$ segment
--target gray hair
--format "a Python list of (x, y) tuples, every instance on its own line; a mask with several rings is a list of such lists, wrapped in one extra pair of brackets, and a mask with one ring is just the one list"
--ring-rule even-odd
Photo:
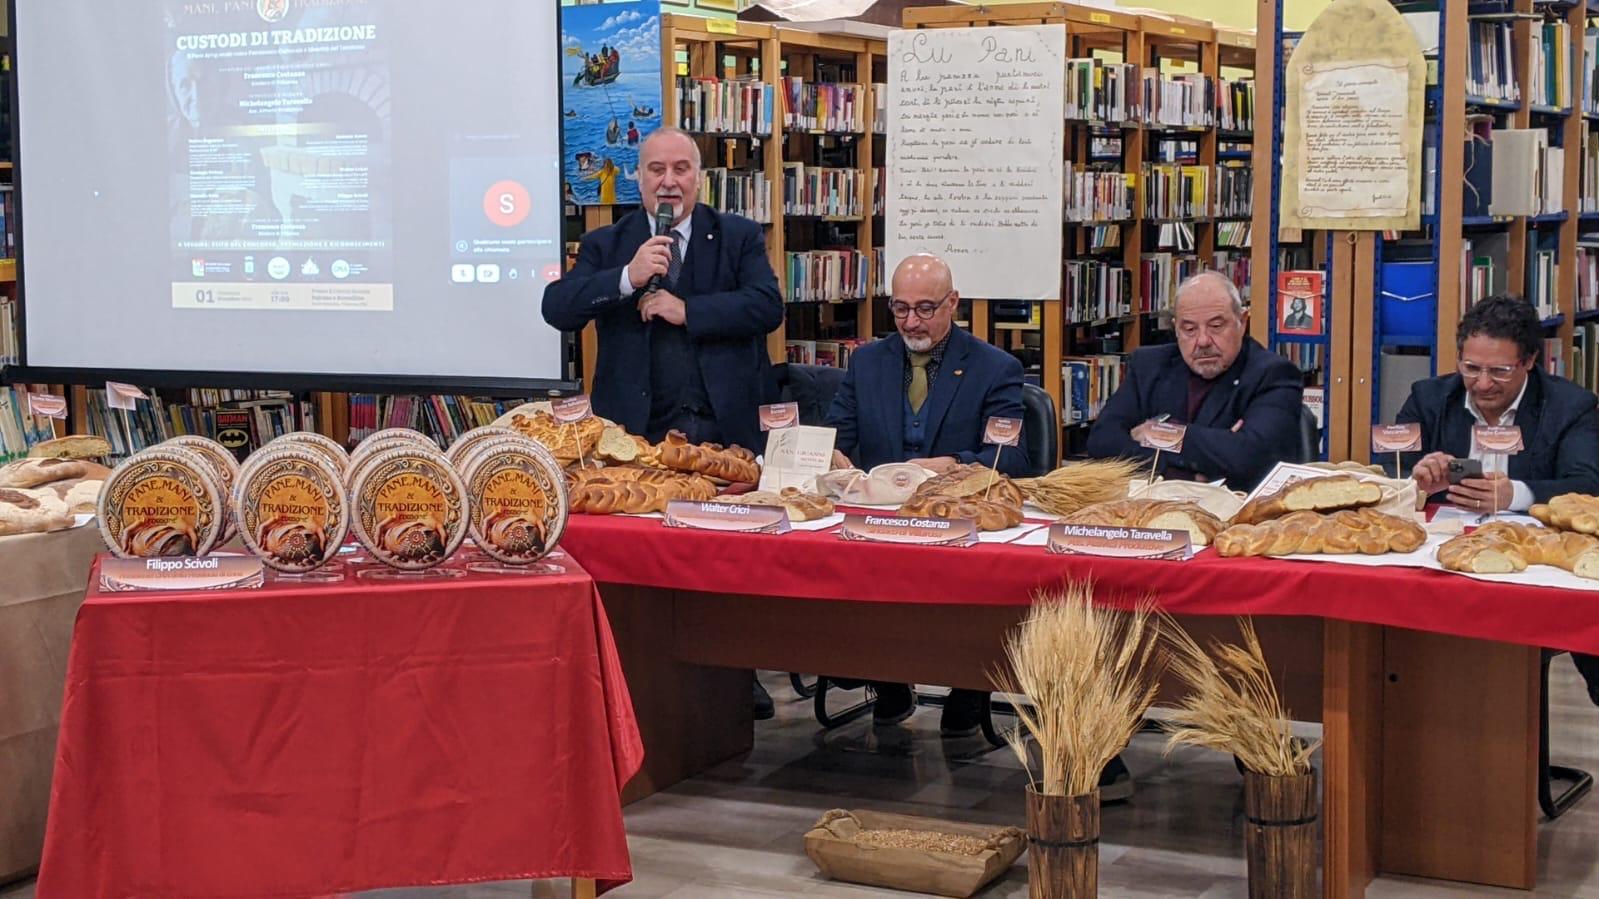
[(703, 165), (701, 151), (697, 142), (692, 135), (678, 128), (670, 126), (660, 126), (644, 138), (639, 147), (639, 159), (641, 165), (647, 149), (653, 141), (662, 137), (675, 135), (685, 138), (693, 149), (693, 155), (696, 169), (703, 169)]
[(1219, 271), (1212, 269), (1206, 269), (1184, 279), (1177, 287), (1174, 303), (1188, 290), (1200, 283), (1205, 279), (1214, 279), (1220, 283), (1231, 301), (1235, 314), (1241, 319), (1246, 313), (1248, 308), (1237, 286), (1230, 277)]

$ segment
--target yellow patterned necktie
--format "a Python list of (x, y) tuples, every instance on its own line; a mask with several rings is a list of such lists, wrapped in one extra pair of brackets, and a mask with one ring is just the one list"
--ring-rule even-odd
[(907, 393), (907, 397), (913, 412), (919, 412), (925, 401), (928, 393), (928, 387), (927, 366), (932, 357), (931, 353), (923, 353), (911, 352), (909, 356), (911, 363), (911, 378)]

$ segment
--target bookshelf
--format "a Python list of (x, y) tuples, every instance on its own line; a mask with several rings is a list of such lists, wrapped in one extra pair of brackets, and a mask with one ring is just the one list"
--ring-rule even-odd
[(878, 270), (877, 250), (881, 248), (881, 208), (877, 200), (886, 141), (880, 133), (875, 101), (887, 77), (887, 43), (858, 36), (779, 28), (777, 32), (784, 202), (771, 236), (781, 250), (784, 265), (778, 271), (787, 303), (786, 344), (788, 361), (847, 367), (849, 349), (885, 330), (876, 312), (887, 274)]
[[(1100, 405), (1119, 386), (1121, 359), (1139, 346), (1170, 340), (1169, 307), (1172, 292), (1183, 276), (1200, 268), (1223, 267), (1234, 274), (1246, 291), (1269, 266), (1270, 242), (1252, 239), (1261, 229), (1262, 191), (1271, 187), (1252, 173), (1272, 171), (1272, 157), (1252, 139), (1260, 121), (1273, 122), (1271, 103), (1254, 103), (1258, 51), (1253, 33), (1219, 28), (1201, 20), (1057, 3), (1020, 3), (1002, 6), (906, 9), (903, 24), (916, 28), (1065, 24), (1067, 33), (1068, 83), (1066, 222), (1062, 260), (1061, 302), (1018, 304), (974, 297), (968, 319), (973, 334), (1019, 354), (1028, 374), (1054, 398), (1062, 416), (1064, 454), (1078, 453)], [(1005, 322), (1002, 310), (1013, 305), (1031, 306), (1025, 323)]]

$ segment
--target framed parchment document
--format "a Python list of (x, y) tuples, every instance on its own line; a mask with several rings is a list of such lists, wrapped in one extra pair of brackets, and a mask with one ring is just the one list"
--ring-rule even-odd
[(1284, 164), (1280, 210), (1282, 227), (1373, 231), (1416, 228), (1419, 224), (1425, 63), (1412, 30), (1386, 0), (1337, 0), (1317, 18), (1296, 48), (1288, 66), (1284, 126)]

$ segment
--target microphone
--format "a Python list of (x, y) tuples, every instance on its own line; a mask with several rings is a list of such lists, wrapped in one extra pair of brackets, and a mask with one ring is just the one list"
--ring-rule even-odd
[[(671, 204), (663, 202), (657, 206), (654, 222), (654, 236), (670, 235), (675, 217), (675, 207)], [(645, 289), (646, 293), (661, 289), (662, 276), (657, 274), (650, 277)]]

